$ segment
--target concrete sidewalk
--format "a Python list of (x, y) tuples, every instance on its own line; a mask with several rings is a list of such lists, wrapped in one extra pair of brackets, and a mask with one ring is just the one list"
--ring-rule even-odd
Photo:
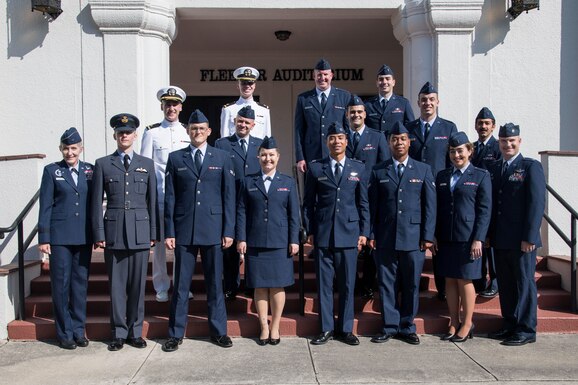
[(0, 342), (0, 384), (75, 384), (331, 384), (426, 383), (461, 384), (465, 383), (486, 384), (522, 384), (530, 381), (534, 384), (561, 384), (578, 383), (578, 335), (568, 334), (538, 335), (537, 343), (519, 347), (503, 347), (496, 341), (481, 337), (459, 344), (441, 341), (437, 336), (424, 335), (420, 346), (414, 346), (395, 340), (382, 344), (374, 344), (362, 337), (360, 346), (354, 347), (333, 340), (322, 346), (312, 346), (306, 338), (284, 338), (278, 346), (258, 346), (253, 339), (233, 338), (234, 347), (230, 349), (219, 348), (206, 340), (185, 340), (177, 352), (163, 353), (159, 341), (150, 340), (146, 349), (139, 350), (126, 345), (120, 352), (108, 352), (106, 342), (92, 341), (88, 347), (67, 352), (48, 342)]

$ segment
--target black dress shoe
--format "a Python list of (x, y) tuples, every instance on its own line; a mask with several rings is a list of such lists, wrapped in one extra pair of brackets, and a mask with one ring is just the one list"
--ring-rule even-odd
[(120, 338), (116, 338), (109, 343), (108, 348), (109, 351), (118, 351), (122, 349), (124, 345), (124, 339)]
[(440, 340), (444, 341), (448, 341), (452, 339), (455, 335), (456, 334), (449, 333), (449, 332), (445, 334), (440, 337)]
[(337, 339), (349, 345), (355, 346), (360, 344), (358, 343), (360, 343), (358, 338), (352, 333), (350, 332), (346, 332), (348, 333), (342, 333), (338, 335), (336, 339)]
[(505, 329), (500, 329), (499, 331), (487, 334), (490, 339), (501, 340), (507, 339), (513, 335), (513, 332), (509, 330)]
[(69, 350), (73, 350), (77, 348), (77, 345), (74, 340), (62, 340), (60, 341), (59, 342), (59, 347), (63, 349)]
[(373, 337), (372, 337), (370, 341), (374, 343), (384, 343), (388, 341), (392, 338), (392, 335), (387, 333), (381, 333), (377, 335)]
[(138, 338), (128, 338), (126, 341), (127, 344), (133, 347), (141, 349), (144, 348), (146, 348), (147, 344), (145, 340), (141, 337), (136, 337)]
[(446, 301), (446, 295), (447, 294), (438, 292), (436, 296), (437, 299), (441, 301)]
[(536, 342), (536, 338), (535, 336), (527, 337), (529, 336), (516, 335), (512, 335), (501, 342), (502, 345), (509, 346), (520, 346)]
[(89, 341), (88, 339), (84, 337), (79, 337), (81, 338), (75, 338), (74, 340), (75, 342), (78, 347), (86, 347), (89, 345)]
[(228, 301), (233, 301), (235, 300), (237, 296), (237, 292), (235, 291), (226, 291), (224, 294), (225, 300)]
[(220, 335), (222, 336), (211, 336), (210, 340), (217, 345), (221, 347), (228, 348), (233, 346), (232, 342), (229, 336), (225, 335)]
[(263, 339), (259, 338), (258, 337), (257, 343), (258, 345), (263, 346), (267, 345), (269, 343), (270, 339), (270, 338)]
[(475, 327), (475, 326), (473, 323), (468, 333), (464, 337), (460, 337), (457, 332), (450, 340), (452, 342), (460, 343), (464, 342), (469, 339), (473, 339), (473, 331)]
[(278, 345), (280, 342), (280, 338), (275, 339), (271, 338), (269, 338), (268, 343), (271, 345)]
[(166, 352), (172, 352), (178, 350), (178, 346), (182, 344), (182, 338), (179, 338), (171, 337), (162, 345), (162, 350)]
[(397, 333), (396, 338), (400, 340), (409, 344), (416, 345), (420, 344), (420, 340), (417, 334), (415, 333), (411, 333), (407, 334), (403, 333)]
[(492, 289), (487, 289), (478, 294), (482, 297), (487, 298), (493, 298), (497, 296), (498, 294), (498, 290)]
[(323, 332), (311, 340), (311, 344), (316, 345), (321, 345), (325, 344), (328, 340), (332, 339), (334, 334), (333, 331), (325, 331), (327, 332)]

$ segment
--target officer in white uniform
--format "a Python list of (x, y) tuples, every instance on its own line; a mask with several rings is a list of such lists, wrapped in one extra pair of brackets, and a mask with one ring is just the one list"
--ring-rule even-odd
[(221, 137), (227, 137), (235, 134), (235, 124), (234, 120), (237, 115), (239, 110), (245, 106), (249, 105), (255, 112), (255, 125), (251, 132), (252, 136), (262, 139), (266, 136), (271, 136), (271, 123), (269, 107), (263, 104), (257, 102), (252, 98), (256, 87), (256, 82), (259, 76), (259, 71), (254, 68), (245, 66), (236, 69), (233, 74), (238, 81), (238, 86), (240, 93), (239, 99), (235, 102), (230, 103), (223, 106), (221, 114)]
[[(165, 115), (162, 122), (147, 126), (143, 136), (140, 154), (154, 161), (157, 184), (157, 194), (159, 205), (159, 219), (164, 217), (164, 192), (165, 170), (169, 153), (188, 146), (190, 140), (185, 127), (179, 120), (179, 115), (182, 109), (182, 104), (186, 98), (186, 94), (180, 87), (170, 86), (160, 89), (157, 93), (157, 98), (161, 103), (161, 109)], [(154, 248), (153, 269), (153, 285), (156, 292), (156, 301), (161, 302), (168, 302), (168, 291), (170, 287), (170, 280), (167, 273), (166, 256), (166, 251), (163, 238), (158, 246)], [(161, 227), (160, 236), (163, 237), (163, 221), (160, 220)]]

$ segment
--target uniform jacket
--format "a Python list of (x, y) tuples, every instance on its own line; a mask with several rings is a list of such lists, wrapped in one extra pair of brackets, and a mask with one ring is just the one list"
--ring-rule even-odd
[(237, 209), (236, 240), (246, 241), (249, 247), (264, 248), (287, 248), (290, 243), (299, 244), (299, 205), (295, 181), (290, 177), (277, 172), (271, 182), (268, 192), (266, 191), (261, 172), (244, 178), (240, 191)]
[(450, 189), (450, 182), (454, 168), (452, 167), (439, 172), (436, 179), (437, 211), (436, 237), (439, 242), (471, 242), (475, 240), (485, 241), (491, 217), (491, 179), (489, 174), (486, 170), (474, 167), (471, 163), (456, 183), (453, 194)]
[(499, 143), (493, 136), (489, 138), (487, 143), (481, 151), (478, 150), (479, 145), (479, 141), (474, 142), (474, 153), (472, 157), (471, 162), (476, 167), (486, 169), (488, 168), (488, 164), (501, 159), (502, 157), (501, 153), (499, 149)]
[(176, 238), (177, 245), (216, 245), (221, 243), (222, 237), (234, 238), (235, 224), (235, 177), (229, 153), (207, 145), (200, 173), (196, 171), (191, 151), (191, 146), (174, 152), (169, 155), (165, 185), (165, 238)]
[(425, 140), (421, 132), (421, 124), (420, 119), (416, 119), (407, 125), (411, 142), (409, 150), (409, 156), (416, 160), (430, 165), (434, 179), (438, 172), (451, 166), (451, 162), (448, 153), (448, 145), (449, 139), (452, 134), (457, 132), (456, 126), (453, 122), (443, 119), (437, 116)]
[(90, 196), (92, 184), (94, 165), (80, 161), (78, 167), (79, 171), (78, 180), (78, 185), (75, 184), (66, 162), (62, 160), (48, 165), (44, 168), (40, 190), (39, 203), (38, 238), (39, 244), (70, 245), (84, 245), (92, 243), (92, 236), (90, 224)]
[(541, 163), (533, 159), (525, 158), (520, 154), (512, 163), (503, 177), (501, 176), (502, 160), (491, 163), (488, 169), (491, 175), (493, 191), (493, 203), (492, 218), (489, 235), (492, 246), (499, 249), (519, 250), (522, 241), (530, 242), (538, 247), (542, 245), (540, 235), (540, 227), (545, 208), (545, 177)]
[(347, 109), (351, 96), (349, 92), (332, 86), (324, 111), (321, 111), (321, 107), (317, 95), (316, 89), (307, 91), (299, 95), (296, 103), (294, 129), (295, 129), (295, 159), (297, 162), (303, 160), (307, 162), (326, 157), (329, 155), (326, 145), (327, 129), (332, 122), (340, 122), (346, 129), (349, 125), (347, 115)]
[(360, 138), (359, 143), (355, 147), (353, 138), (354, 132), (351, 130), (348, 140), (346, 155), (348, 158), (362, 161), (365, 165), (366, 169), (369, 173), (375, 164), (383, 162), (391, 156), (384, 133), (380, 132), (366, 126)]
[(385, 248), (403, 251), (419, 250), (421, 240), (434, 241), (436, 214), (436, 198), (435, 183), (429, 166), (410, 158), (400, 182), (392, 158), (375, 166), (371, 174), (369, 191), (370, 209), (372, 216), (372, 238), (375, 239), (377, 248)]
[[(156, 180), (154, 164), (152, 160), (134, 153), (127, 172), (125, 170), (121, 159), (115, 150), (113, 154), (97, 159), (94, 172), (92, 202), (92, 221), (94, 241), (106, 241), (106, 248), (128, 250), (149, 248), (151, 240), (158, 240), (157, 223), (157, 198)], [(105, 192), (107, 197), (107, 207), (103, 218), (102, 212), (103, 198)]]
[(239, 185), (241, 180), (243, 180), (245, 176), (259, 172), (260, 168), (258, 157), (258, 150), (263, 140), (252, 136), (247, 139), (247, 154), (245, 154), (238, 141), (237, 137), (234, 133), (233, 135), (223, 138), (218, 139), (215, 143), (215, 147), (229, 153), (235, 173), (235, 177)]
[(272, 131), (269, 107), (264, 104), (252, 100), (248, 102), (240, 96), (236, 102), (227, 104), (223, 106), (220, 119), (221, 125), (221, 131), (220, 133), (222, 138), (227, 137), (234, 134), (236, 130), (234, 121), (240, 109), (249, 104), (255, 112), (255, 125), (251, 131), (252, 136), (263, 139), (266, 136), (271, 136)]
[(379, 95), (374, 97), (365, 102), (366, 116), (366, 123), (367, 125), (388, 135), (394, 123), (398, 121), (407, 126), (407, 124), (415, 119), (410, 103), (406, 98), (393, 93), (383, 111), (381, 107)]
[(357, 246), (359, 236), (369, 236), (369, 210), (367, 192), (367, 180), (364, 163), (346, 158), (339, 184), (335, 181), (329, 157), (320, 160), (316, 160), (310, 163), (306, 176), (304, 206), (304, 220), (307, 233), (314, 235), (315, 247), (324, 247), (349, 248)]

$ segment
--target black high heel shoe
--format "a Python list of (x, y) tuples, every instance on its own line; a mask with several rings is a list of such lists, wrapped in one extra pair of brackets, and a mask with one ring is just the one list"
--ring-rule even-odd
[(449, 341), (451, 342), (455, 342), (460, 343), (464, 342), (469, 339), (473, 339), (473, 331), (475, 327), (475, 326), (472, 322), (472, 325), (467, 335), (463, 337), (458, 336), (457, 332)]
[(280, 335), (279, 338), (275, 339), (274, 339), (270, 337), (269, 338), (269, 344), (274, 345), (278, 345), (280, 342)]
[(440, 337), (440, 340), (444, 341), (448, 341), (455, 336), (457, 332), (461, 327), (461, 322), (457, 327), (456, 329), (455, 327), (456, 332), (452, 333), (454, 334), (448, 332)]
[(270, 337), (268, 337), (264, 339), (258, 338), (257, 343), (258, 345), (262, 346), (267, 345), (270, 341)]

